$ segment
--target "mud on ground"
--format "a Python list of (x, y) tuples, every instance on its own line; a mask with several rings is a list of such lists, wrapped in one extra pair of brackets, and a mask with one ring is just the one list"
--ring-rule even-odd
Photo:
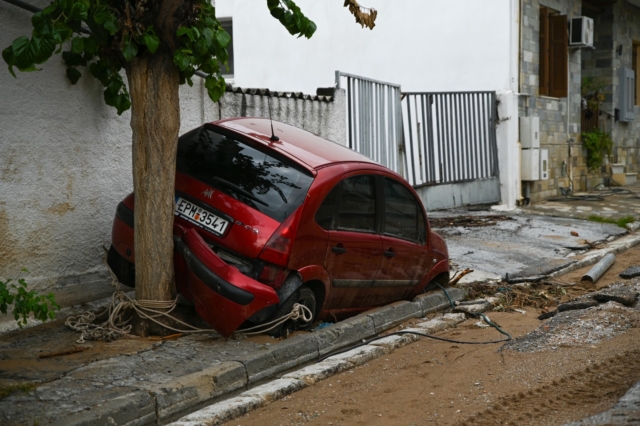
[[(623, 280), (617, 275), (629, 266), (640, 263), (640, 246), (617, 256), (616, 262), (596, 285), (581, 284), (580, 279), (590, 266), (553, 280), (565, 291), (550, 294), (551, 301), (543, 308), (524, 307), (525, 314), (516, 311), (488, 312), (488, 316), (516, 339), (508, 345), (467, 345), (424, 339), (355, 369), (335, 376), (228, 423), (232, 425), (391, 425), (561, 425), (610, 409), (630, 387), (640, 380), (640, 307), (628, 308), (613, 301), (583, 310), (562, 312), (553, 318), (541, 321), (536, 317), (544, 311), (555, 309), (556, 305), (617, 282), (639, 286), (638, 280)], [(477, 319), (469, 319), (454, 329), (438, 334), (451, 339), (477, 341), (493, 340), (501, 337), (495, 330), (476, 327)]]

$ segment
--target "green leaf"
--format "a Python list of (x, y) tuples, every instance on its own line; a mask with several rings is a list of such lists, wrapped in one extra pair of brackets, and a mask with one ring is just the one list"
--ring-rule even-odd
[(9, 72), (11, 73), (14, 78), (16, 78), (15, 72), (13, 71), (14, 59), (14, 55), (13, 51), (12, 46), (9, 46), (2, 51), (2, 56), (5, 62), (7, 63)]
[(32, 23), (35, 33), (43, 35), (44, 34), (49, 34), (52, 32), (53, 26), (52, 20), (49, 16), (45, 16), (43, 12), (36, 12), (32, 17)]
[(52, 34), (46, 34), (48, 35), (43, 35), (40, 41), (39, 49), (36, 54), (34, 58), (34, 64), (41, 64), (47, 61), (53, 54), (55, 50), (56, 42)]
[(181, 36), (187, 34), (190, 30), (190, 28), (186, 27), (180, 27), (177, 31), (177, 36)]
[(71, 51), (78, 54), (83, 52), (84, 48), (84, 38), (80, 37), (75, 37), (72, 39), (71, 46)]
[(93, 17), (94, 20), (97, 24), (102, 25), (108, 20), (113, 17), (112, 13), (105, 8), (107, 7), (102, 6), (98, 6), (95, 10)]
[(137, 55), (138, 51), (138, 47), (136, 43), (130, 40), (126, 40), (124, 44), (122, 51), (124, 57), (127, 62), (129, 62)]
[(76, 20), (86, 20), (88, 16), (88, 5), (85, 3), (80, 1), (73, 4), (69, 13), (68, 18), (69, 21)]
[(21, 56), (25, 54), (27, 52), (29, 45), (29, 38), (25, 37), (26, 36), (22, 36), (13, 41), (12, 46), (13, 52), (16, 58)]
[(221, 47), (226, 48), (229, 44), (231, 40), (231, 35), (230, 37), (229, 33), (222, 29), (220, 31), (216, 32), (216, 38), (218, 42)]
[(85, 38), (83, 40), (83, 45), (85, 52), (86, 52), (93, 55), (97, 53), (98, 49), (98, 44), (96, 40), (93, 36), (89, 36), (91, 37)]
[(144, 42), (148, 49), (152, 54), (156, 52), (159, 46), (159, 41), (160, 43), (158, 36), (152, 33), (150, 34), (145, 34), (143, 38)]
[(81, 73), (75, 68), (67, 68), (66, 71), (67, 78), (68, 78), (72, 85), (75, 85), (80, 78), (81, 77)]
[(103, 25), (104, 27), (109, 33), (112, 36), (117, 33), (118, 29), (118, 24), (117, 19), (113, 16), (107, 20)]
[(41, 13), (44, 15), (48, 15), (55, 11), (57, 9), (57, 5), (56, 3), (52, 3), (44, 9), (43, 10)]

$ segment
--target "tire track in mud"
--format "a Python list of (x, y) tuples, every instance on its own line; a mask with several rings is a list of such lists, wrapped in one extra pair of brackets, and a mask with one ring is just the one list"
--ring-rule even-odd
[[(502, 397), (492, 406), (465, 419), (459, 425), (466, 426), (499, 425), (556, 425), (578, 420), (598, 412), (604, 411), (612, 406), (640, 379), (640, 351), (632, 350), (618, 355), (605, 361), (593, 364), (574, 373), (532, 390), (520, 392)], [(595, 406), (601, 406), (596, 412), (588, 413), (581, 411), (580, 407)], [(578, 418), (574, 417), (578, 412)]]

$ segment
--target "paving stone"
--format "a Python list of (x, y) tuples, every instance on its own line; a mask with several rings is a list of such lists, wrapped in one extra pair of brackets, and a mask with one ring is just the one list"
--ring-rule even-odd
[(218, 425), (235, 418), (243, 415), (265, 404), (263, 399), (256, 397), (236, 397), (209, 406), (186, 416), (173, 423), (174, 426), (213, 426)]
[(159, 420), (169, 418), (194, 407), (212, 400), (217, 397), (244, 388), (247, 384), (247, 374), (243, 363), (230, 361), (214, 365), (199, 372), (190, 374), (160, 385), (154, 385), (146, 388), (155, 398), (157, 402), (157, 414)]
[[(314, 364), (308, 366), (294, 372), (286, 374), (281, 378), (286, 379), (295, 379), (303, 381), (309, 385), (313, 385), (316, 382), (332, 376), (348, 369), (352, 368), (352, 364), (344, 360), (337, 360), (327, 359), (327, 360)], [(392, 337), (400, 337), (398, 336), (389, 336)]]
[(123, 394), (101, 404), (96, 405), (87, 410), (81, 411), (68, 416), (63, 416), (56, 419), (51, 425), (54, 426), (90, 426), (104, 424), (125, 425), (137, 425), (156, 424), (155, 400), (146, 392), (138, 391), (133, 393)]
[(244, 397), (256, 397), (261, 399), (266, 403), (270, 403), (304, 388), (309, 385), (305, 381), (295, 378), (288, 377), (290, 378), (283, 378), (272, 381), (244, 392), (239, 396)]
[(619, 274), (620, 277), (625, 279), (629, 279), (640, 276), (640, 266), (633, 266), (628, 268)]

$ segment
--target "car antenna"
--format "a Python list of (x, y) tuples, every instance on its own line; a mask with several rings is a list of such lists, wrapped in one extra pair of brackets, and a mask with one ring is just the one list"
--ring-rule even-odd
[(269, 116), (271, 127), (271, 133), (270, 141), (275, 142), (279, 141), (279, 137), (275, 135), (273, 127), (273, 123), (271, 111), (271, 107), (270, 103), (271, 93), (269, 89), (267, 93), (268, 99)]

